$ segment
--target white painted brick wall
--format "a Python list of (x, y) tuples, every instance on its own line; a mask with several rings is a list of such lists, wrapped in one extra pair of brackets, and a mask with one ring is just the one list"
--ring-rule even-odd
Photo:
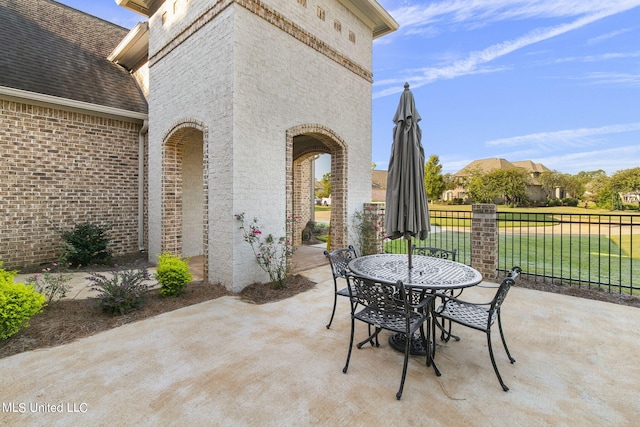
[[(255, 216), (265, 225), (264, 232), (284, 236), (286, 196), (286, 130), (295, 126), (314, 123), (332, 130), (346, 143), (348, 154), (348, 216), (371, 199), (371, 83), (240, 6), (232, 5), (161, 59), (150, 67), (149, 131), (150, 151), (149, 241), (151, 255), (159, 253), (161, 238), (161, 165), (162, 141), (175, 124), (188, 119), (195, 119), (207, 125), (209, 150), (209, 226), (210, 258), (208, 264), (209, 279), (237, 292), (254, 281), (266, 281), (266, 275), (259, 269), (249, 245), (242, 240), (234, 214), (245, 212), (248, 218)], [(364, 31), (364, 25), (335, 1), (322, 1), (326, 8), (326, 21), (317, 20), (314, 4), (309, 2), (303, 19), (309, 31), (341, 51), (346, 51), (354, 45), (347, 40), (351, 24), (357, 33), (356, 47), (348, 56), (367, 71), (371, 69), (371, 34)], [(163, 49), (162, 42), (172, 39), (165, 33), (177, 30), (159, 25), (157, 15), (151, 19), (151, 45), (154, 52)], [(302, 7), (294, 0), (276, 0), (267, 3), (297, 17)], [(341, 36), (333, 29), (334, 14), (343, 13)]]

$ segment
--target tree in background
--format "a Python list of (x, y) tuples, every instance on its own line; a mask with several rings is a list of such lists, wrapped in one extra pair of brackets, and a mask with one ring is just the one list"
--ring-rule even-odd
[(429, 201), (439, 200), (445, 190), (445, 184), (442, 172), (442, 166), (439, 162), (439, 157), (436, 155), (431, 155), (425, 164), (424, 169), (424, 178), (425, 190)]
[(494, 199), (498, 198), (502, 198), (505, 204), (517, 205), (526, 201), (527, 199), (526, 189), (529, 184), (529, 177), (526, 171), (520, 168), (513, 168), (509, 169), (494, 169), (489, 172), (485, 173), (479, 170), (471, 171), (470, 178), (466, 181), (464, 189), (473, 202), (488, 203), (493, 203)]
[(500, 194), (495, 194), (494, 190), (489, 183), (485, 181), (485, 174), (479, 169), (476, 169), (469, 171), (469, 175), (461, 183), (467, 195), (471, 200), (472, 202), (479, 203), (492, 203), (494, 198)]
[(331, 174), (329, 173), (325, 173), (321, 179), (320, 181), (321, 185), (321, 188), (317, 188), (315, 189), (315, 193), (316, 197), (323, 198), (329, 197), (331, 194)]
[(505, 204), (517, 206), (528, 200), (526, 191), (529, 184), (529, 176), (527, 172), (520, 168), (512, 168), (510, 169), (496, 169), (487, 174), (487, 177), (498, 196), (503, 198)]
[(638, 203), (640, 207), (640, 166), (635, 168), (627, 169), (618, 171), (612, 175), (609, 182), (611, 190), (616, 193), (630, 193), (638, 196)]
[(454, 190), (458, 186), (455, 175), (450, 173), (447, 173), (443, 175), (443, 179), (445, 186), (445, 191), (450, 190)]
[(585, 185), (580, 178), (574, 175), (563, 174), (564, 181), (563, 185), (567, 195), (578, 199), (582, 199), (584, 195), (585, 191)]
[(555, 170), (551, 171), (545, 171), (541, 173), (538, 177), (538, 181), (547, 194), (547, 199), (552, 199), (555, 194), (556, 188), (563, 188), (564, 179), (563, 174)]

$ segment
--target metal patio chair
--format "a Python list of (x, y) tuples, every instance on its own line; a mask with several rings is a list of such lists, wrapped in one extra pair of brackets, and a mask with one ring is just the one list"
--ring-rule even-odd
[(434, 314), (436, 318), (446, 319), (464, 326), (484, 332), (486, 334), (490, 358), (496, 375), (504, 391), (510, 390), (503, 382), (496, 364), (492, 348), (491, 337), (491, 328), (497, 317), (499, 331), (504, 348), (511, 363), (516, 361), (510, 354), (504, 337), (501, 319), (501, 307), (511, 286), (515, 284), (515, 281), (521, 272), (521, 267), (514, 266), (511, 270), (506, 278), (501, 282), (493, 299), (486, 303), (474, 303), (463, 301), (457, 298), (442, 294), (436, 294), (443, 298), (443, 304), (435, 310)]
[[(427, 348), (428, 337), (425, 337), (424, 322), (428, 321), (429, 313), (423, 308), (431, 302), (432, 297), (428, 296), (420, 303), (420, 307), (416, 307), (412, 302), (413, 290), (406, 288), (401, 281), (395, 284), (382, 283), (354, 275), (348, 274), (351, 309), (351, 327), (349, 348), (346, 362), (342, 372), (346, 374), (348, 369), (353, 347), (355, 331), (355, 321), (359, 320), (375, 328), (373, 334), (369, 329), (369, 337), (357, 344), (358, 349), (368, 342), (378, 347), (378, 334), (384, 329), (396, 333), (405, 333), (407, 337), (413, 336), (414, 332), (420, 331), (419, 335), (423, 345)], [(403, 368), (401, 382), (396, 397), (399, 401), (402, 395), (407, 370), (410, 351), (410, 340), (406, 339), (405, 343)], [(437, 376), (441, 373), (433, 362), (431, 351), (426, 351), (427, 366), (432, 365)], [(375, 378), (375, 374), (370, 377)]]
[[(435, 247), (418, 247), (413, 244), (413, 254), (418, 255), (429, 256), (456, 261), (457, 253), (457, 249), (448, 250), (446, 249)], [(452, 328), (451, 322), (447, 320), (443, 320), (442, 323), (437, 325), (441, 330), (441, 340), (447, 342), (448, 342), (451, 337), (458, 341), (459, 337), (450, 333)], [(462, 293), (463, 289), (459, 289), (455, 295), (453, 290), (445, 292), (448, 296), (455, 297), (459, 297)]]
[(348, 270), (348, 263), (357, 257), (357, 253), (353, 245), (349, 245), (347, 248), (337, 249), (331, 252), (325, 250), (324, 254), (328, 259), (332, 272), (334, 284), (334, 299), (332, 312), (330, 320), (326, 327), (328, 329), (330, 328), (334, 317), (337, 303), (337, 297), (340, 296), (349, 297), (349, 292), (347, 287), (339, 288), (338, 282), (341, 278), (348, 285), (346, 274)]

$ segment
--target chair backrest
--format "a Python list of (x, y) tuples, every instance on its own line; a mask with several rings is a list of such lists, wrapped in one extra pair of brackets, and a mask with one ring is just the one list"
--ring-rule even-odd
[(349, 245), (347, 248), (337, 249), (331, 252), (325, 250), (324, 254), (329, 260), (329, 261), (334, 279), (340, 277), (345, 278), (346, 273), (348, 269), (348, 263), (353, 259), (357, 258), (357, 253), (353, 245)]
[(492, 316), (498, 311), (499, 311), (502, 304), (506, 298), (508, 292), (511, 286), (515, 284), (515, 280), (518, 278), (521, 271), (520, 267), (514, 266), (510, 271), (507, 276), (502, 281), (491, 303), (490, 312)]
[(413, 253), (417, 255), (430, 256), (439, 258), (448, 259), (452, 261), (456, 261), (457, 249), (448, 250), (440, 248), (434, 247), (416, 247), (414, 244), (412, 248)]
[(406, 294), (404, 285), (400, 281), (395, 284), (381, 282), (372, 280), (349, 273), (347, 277), (350, 283), (349, 287), (351, 300), (361, 306), (369, 307), (374, 310), (387, 313), (404, 314), (408, 309)]

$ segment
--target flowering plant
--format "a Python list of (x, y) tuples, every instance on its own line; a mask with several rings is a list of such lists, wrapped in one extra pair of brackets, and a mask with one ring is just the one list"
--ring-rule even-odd
[[(284, 282), (290, 271), (290, 267), (287, 261), (289, 257), (293, 254), (295, 250), (291, 241), (285, 237), (275, 238), (271, 233), (264, 237), (259, 223), (256, 217), (247, 224), (245, 220), (245, 213), (235, 215), (236, 219), (241, 223), (240, 228), (243, 234), (243, 240), (250, 244), (257, 261), (262, 270), (268, 273), (272, 284), (276, 289), (280, 289), (284, 287)], [(287, 232), (295, 221), (294, 217), (286, 219)]]
[(72, 278), (71, 274), (67, 274), (64, 269), (57, 263), (52, 263), (51, 267), (44, 268), (41, 274), (35, 274), (27, 280), (29, 284), (33, 285), (37, 292), (46, 296), (46, 304), (48, 304), (55, 300), (59, 300), (66, 297), (66, 293), (71, 289), (69, 283)]
[(351, 231), (352, 237), (362, 256), (379, 253), (381, 244), (385, 234), (384, 225), (384, 214), (375, 212), (370, 209), (366, 208), (362, 211), (355, 211), (353, 215)]

